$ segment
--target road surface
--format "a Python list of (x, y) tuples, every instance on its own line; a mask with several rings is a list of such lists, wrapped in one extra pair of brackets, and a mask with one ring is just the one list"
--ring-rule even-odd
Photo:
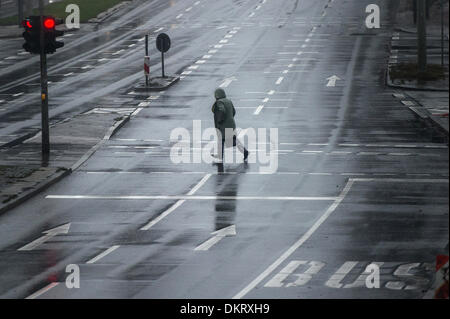
[[(394, 1), (236, 0), (214, 1), (201, 0), (165, 1), (148, 1), (93, 31), (67, 36), (65, 49), (51, 58), (50, 108), (53, 122), (98, 107), (124, 108), (150, 101), (113, 138), (102, 146), (84, 165), (56, 185), (0, 217), (0, 298), (422, 298), (429, 286), (436, 257), (448, 243), (448, 147), (419, 127), (410, 111), (393, 96), (394, 91), (384, 86), (384, 77), (393, 25), (391, 13), (395, 8)], [(221, 85), (235, 104), (237, 125), (242, 128), (267, 129), (268, 135), (250, 155), (262, 154), (269, 146), (269, 128), (278, 128), (276, 172), (268, 173), (260, 170), (269, 164), (257, 161), (225, 164), (223, 172), (209, 163), (174, 163), (170, 156), (176, 141), (170, 136), (174, 129), (185, 128), (192, 139), (194, 120), (200, 120), (203, 130), (213, 125), (211, 109), (214, 90)], [(37, 58), (25, 58), (19, 63), (2, 62), (0, 88), (3, 98), (0, 133), (3, 137), (22, 134), (40, 125), (39, 102), (36, 98)], [(132, 87), (142, 79), (143, 35), (148, 31), (152, 40), (161, 31), (170, 34), (173, 45), (166, 58), (166, 72), (182, 74), (181, 81), (163, 93), (137, 94)], [(364, 25), (366, 5), (376, 3), (381, 7), (382, 29), (368, 30)], [(365, 268), (372, 263), (380, 268), (380, 287), (368, 289)], [(80, 288), (68, 289), (66, 266), (73, 264), (80, 266)], [(151, 47), (152, 72), (159, 73), (159, 54)], [(187, 143), (192, 159), (199, 147)]]

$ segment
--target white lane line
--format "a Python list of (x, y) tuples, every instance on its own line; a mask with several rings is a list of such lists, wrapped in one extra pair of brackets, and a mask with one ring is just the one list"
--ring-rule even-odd
[(140, 113), (143, 109), (144, 108), (140, 108), (136, 109), (130, 116), (133, 117), (137, 116), (139, 112)]
[(185, 10), (187, 12), (188, 12), (192, 10), (192, 7), (190, 7)]
[(196, 61), (196, 64), (203, 64), (207, 61), (203, 60), (200, 60)]
[(218, 45), (214, 45), (214, 48), (219, 49), (223, 47), (223, 45), (219, 44)]
[(165, 28), (162, 27), (160, 28), (158, 28), (158, 29), (153, 32), (156, 33), (157, 33), (163, 30)]
[(195, 70), (199, 68), (199, 66), (197, 65), (191, 65), (193, 66), (189, 66), (188, 69), (190, 69)]
[[(337, 199), (337, 197), (316, 197), (294, 196), (206, 196), (184, 195), (161, 195), (147, 196), (143, 195), (136, 196), (132, 195), (128, 196), (122, 195), (123, 196), (95, 195), (47, 195), (45, 199), (68, 199), (73, 200), (77, 199), (106, 200), (178, 200), (178, 202), (169, 208), (170, 212), (181, 205), (179, 202), (184, 202), (187, 200), (198, 200), (202, 201), (211, 200), (258, 200), (263, 201), (267, 200), (274, 201), (333, 201)], [(170, 213), (163, 212), (158, 218), (162, 219), (162, 215), (166, 216)], [(173, 174), (173, 172), (158, 172), (162, 174)], [(177, 207), (173, 208), (176, 204)]]
[(251, 15), (247, 16), (250, 18), (254, 16), (255, 14), (255, 12), (253, 12), (249, 14)]
[(14, 97), (18, 97), (24, 94), (24, 92), (20, 92), (20, 93), (13, 94), (12, 96)]
[(204, 59), (209, 59), (213, 56), (211, 55), (205, 55), (201, 58)]
[(106, 250), (95, 257), (86, 262), (86, 264), (92, 264), (96, 262), (109, 254), (121, 246), (119, 245), (114, 245)]
[(386, 155), (391, 156), (410, 156), (413, 154), (409, 153), (389, 153)]
[(36, 292), (29, 296), (24, 299), (35, 299), (42, 295), (51, 289), (59, 285), (59, 282), (55, 282), (51, 283), (45, 287)]
[(200, 1), (196, 1), (194, 4), (194, 6), (198, 6), (196, 5), (200, 4)]
[(176, 16), (176, 19), (180, 19), (183, 15), (184, 14), (178, 14), (180, 15)]
[(224, 43), (228, 43), (228, 40), (224, 39), (222, 40), (220, 40), (219, 43), (224, 44)]
[(259, 105), (257, 109), (255, 110), (254, 115), (259, 115), (262, 110), (264, 107), (264, 105)]
[(210, 50), (209, 49), (208, 54), (214, 54), (218, 52), (218, 50), (212, 49), (214, 50)]
[(240, 299), (250, 292), (254, 288), (269, 275), (278, 267), (298, 249), (305, 241), (309, 239), (312, 235), (327, 219), (336, 209), (339, 205), (344, 199), (350, 190), (355, 180), (350, 178), (339, 196), (335, 200), (333, 203), (326, 211), (314, 224), (302, 237), (287, 250), (273, 263), (257, 277), (251, 282), (243, 289), (234, 296), (233, 295), (233, 299)]
[[(148, 224), (142, 227), (141, 230), (148, 230), (164, 218), (174, 211), (185, 202), (185, 199), (180, 199), (173, 205), (168, 209), (156, 218), (148, 223)], [(203, 186), (206, 182), (212, 175), (213, 174), (206, 174), (200, 181), (191, 191), (189, 191), (187, 195), (190, 196), (194, 195), (198, 190), (201, 186)]]
[(208, 180), (212, 175), (213, 174), (206, 174), (202, 179), (191, 191), (186, 194), (189, 196), (194, 195)]
[(148, 230), (160, 221), (171, 213), (179, 207), (186, 201), (184, 200), (178, 200), (177, 202), (168, 209), (156, 218), (148, 223), (148, 224), (144, 226), (139, 230)]
[(276, 92), (273, 90), (270, 91), (266, 94), (271, 95), (272, 95)]
[(405, 182), (410, 183), (449, 183), (449, 179), (410, 179), (404, 178), (406, 179), (394, 178), (356, 178), (352, 180), (355, 182), (379, 182), (400, 183)]
[(279, 77), (276, 82), (275, 84), (278, 85), (280, 85), (284, 78), (285, 77)]

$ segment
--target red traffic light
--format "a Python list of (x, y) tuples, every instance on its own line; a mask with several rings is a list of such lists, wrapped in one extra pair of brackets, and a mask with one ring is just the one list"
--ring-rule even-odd
[(23, 27), (25, 27), (31, 29), (33, 27), (30, 21), (31, 20), (23, 20), (22, 23)]
[(54, 19), (52, 18), (45, 18), (44, 21), (44, 27), (47, 29), (51, 29), (55, 28), (55, 26), (56, 24)]

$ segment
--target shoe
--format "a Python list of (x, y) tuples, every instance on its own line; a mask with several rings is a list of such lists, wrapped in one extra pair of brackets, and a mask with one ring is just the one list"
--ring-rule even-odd
[(249, 153), (246, 149), (244, 152), (244, 161), (247, 161)]

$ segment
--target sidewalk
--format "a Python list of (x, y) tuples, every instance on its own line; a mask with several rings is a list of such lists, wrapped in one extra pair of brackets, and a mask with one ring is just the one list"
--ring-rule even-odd
[[(440, 133), (446, 136), (448, 142), (448, 132), (449, 124), (448, 120), (449, 104), (449, 93), (448, 89), (449, 85), (448, 54), (449, 50), (448, 33), (448, 21), (446, 22), (444, 30), (445, 36), (444, 47), (445, 77), (438, 80), (419, 83), (415, 80), (397, 79), (391, 79), (391, 71), (397, 66), (401, 64), (417, 62), (417, 45), (416, 28), (413, 23), (412, 12), (407, 6), (407, 1), (402, 1), (397, 16), (397, 24), (396, 31), (392, 37), (387, 74), (387, 85), (398, 90), (398, 94), (395, 95), (401, 103), (410, 109), (416, 117), (430, 125)], [(428, 64), (441, 65), (441, 47), (440, 14), (439, 1), (431, 9), (430, 14), (430, 18), (427, 22), (427, 54)], [(445, 15), (448, 19), (448, 1), (444, 9)]]

